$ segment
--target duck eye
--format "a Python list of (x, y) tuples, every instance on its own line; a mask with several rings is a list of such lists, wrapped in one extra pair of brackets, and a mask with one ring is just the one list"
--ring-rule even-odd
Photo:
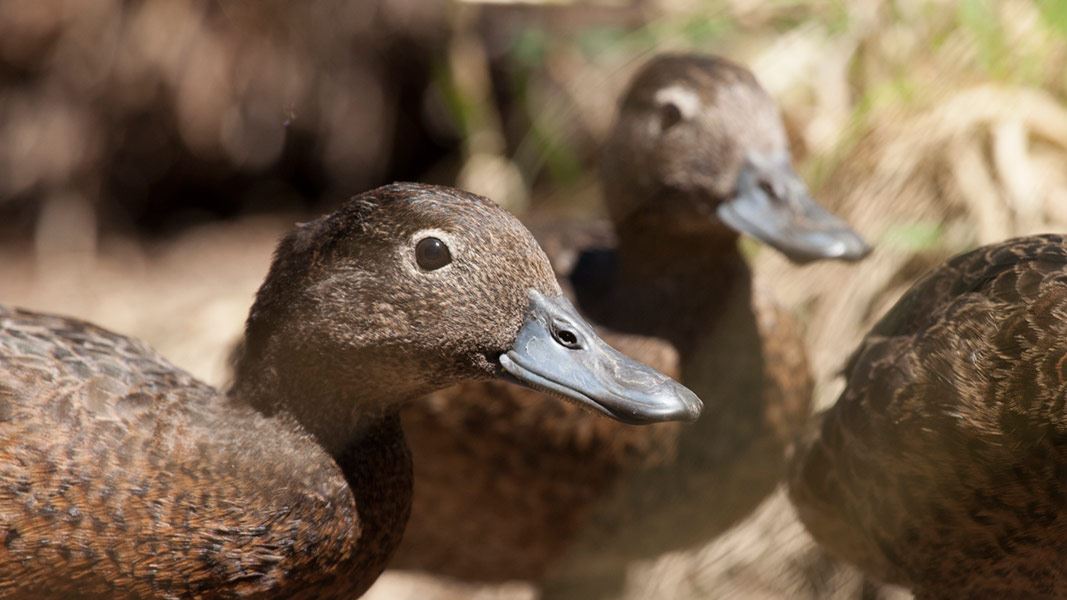
[(666, 131), (682, 120), (682, 114), (680, 108), (672, 102), (667, 102), (660, 107), (660, 119), (661, 131)]
[(451, 263), (452, 259), (448, 246), (441, 240), (435, 237), (427, 237), (420, 240), (416, 245), (415, 251), (417, 264), (422, 269), (428, 271), (433, 271), (441, 268)]

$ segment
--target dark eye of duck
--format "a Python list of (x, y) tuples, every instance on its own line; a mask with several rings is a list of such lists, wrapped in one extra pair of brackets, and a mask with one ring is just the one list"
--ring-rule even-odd
[(661, 131), (666, 131), (682, 120), (682, 114), (680, 108), (672, 102), (667, 102), (660, 107), (660, 119)]
[(428, 271), (433, 271), (444, 267), (452, 262), (452, 257), (448, 247), (441, 239), (434, 237), (427, 237), (420, 240), (416, 245), (415, 251), (417, 264), (422, 269)]

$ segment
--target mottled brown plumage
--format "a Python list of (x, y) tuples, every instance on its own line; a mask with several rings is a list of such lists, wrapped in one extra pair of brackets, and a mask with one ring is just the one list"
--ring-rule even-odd
[[(141, 343), (76, 320), (0, 308), (0, 597), (214, 597), (355, 598), (374, 582), (398, 543), (410, 508), (411, 464), (397, 414), (401, 403), (457, 381), (500, 376), (499, 356), (511, 347), (530, 312), (532, 290), (551, 297), (560, 293), (549, 264), (531, 235), (515, 219), (485, 199), (445, 188), (399, 184), (362, 194), (332, 214), (299, 227), (282, 241), (249, 317), (244, 345), (237, 355), (234, 386), (227, 396), (189, 376)], [(427, 231), (448, 242), (454, 262), (427, 273), (417, 267), (413, 244)]]
[[(638, 73), (622, 101), (618, 120), (605, 148), (603, 182), (612, 224), (545, 226), (539, 236), (564, 285), (613, 345), (685, 381), (708, 405), (703, 417), (693, 425), (666, 424), (631, 430), (529, 392), (486, 383), (445, 390), (405, 410), (402, 416), (416, 460), (413, 517), (393, 565), (478, 581), (530, 580), (543, 583), (547, 595), (586, 598), (612, 594), (630, 561), (707, 542), (757, 505), (781, 477), (784, 448), (808, 413), (811, 383), (797, 325), (755, 286), (737, 247), (737, 232), (718, 219), (716, 211), (748, 194), (741, 180), (755, 171), (785, 206), (810, 205), (788, 164), (786, 141), (776, 107), (746, 69), (718, 58), (669, 54), (653, 60)], [(846, 246), (826, 256), (856, 258), (866, 250), (844, 227), (830, 237)], [(752, 168), (751, 161), (776, 156), (774, 169)], [(811, 254), (797, 251), (797, 260), (810, 260)]]
[(1067, 598), (1067, 249), (1067, 239), (1057, 234), (1016, 239), (982, 248), (953, 259), (918, 282), (866, 337), (846, 368), (847, 388), (801, 445), (791, 471), (791, 495), (804, 523), (821, 544), (878, 579), (911, 587), (918, 597)]

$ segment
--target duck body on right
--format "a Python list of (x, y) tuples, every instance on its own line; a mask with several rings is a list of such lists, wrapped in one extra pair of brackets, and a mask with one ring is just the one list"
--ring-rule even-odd
[(918, 598), (1067, 598), (1067, 236), (1045, 235), (1011, 240), (966, 253), (941, 266), (916, 284), (872, 330), (847, 364), (847, 388), (798, 448), (790, 477), (791, 496), (805, 525), (822, 545), (879, 580), (909, 587)]

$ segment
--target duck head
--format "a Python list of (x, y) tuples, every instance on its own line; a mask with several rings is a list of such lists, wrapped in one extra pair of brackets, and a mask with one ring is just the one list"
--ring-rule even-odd
[[(249, 316), (243, 350), (237, 356), (234, 389), (269, 412), (282, 406), (303, 421), (322, 419), (344, 421), (348, 410), (370, 415), (394, 407), (396, 403), (460, 381), (500, 377), (562, 396), (623, 421), (635, 423), (696, 419), (702, 407), (698, 398), (683, 386), (605, 345), (562, 294), (546, 256), (522, 223), (486, 199), (448, 188), (398, 183), (359, 195), (333, 213), (299, 227), (282, 241)], [(311, 398), (358, 398), (357, 407), (310, 406)]]
[(810, 196), (804, 183), (792, 168), (786, 134), (776, 105), (746, 68), (713, 56), (671, 55), (656, 57), (638, 71), (620, 103), (618, 117), (605, 147), (602, 175), (611, 218), (621, 227), (677, 233), (717, 234), (728, 240), (743, 232), (771, 246), (799, 264), (820, 259), (859, 260), (870, 252), (868, 245), (844, 221), (825, 210)]

